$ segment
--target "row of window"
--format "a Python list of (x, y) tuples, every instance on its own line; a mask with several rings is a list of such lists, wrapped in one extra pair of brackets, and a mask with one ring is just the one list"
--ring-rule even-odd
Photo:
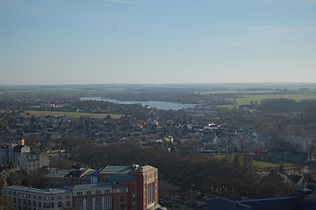
[(12, 203), (16, 206), (21, 205), (25, 205), (27, 204), (27, 206), (42, 208), (54, 208), (55, 206), (60, 208), (62, 207), (71, 207), (71, 201), (66, 201), (66, 205), (64, 206), (63, 206), (63, 202), (57, 202), (56, 206), (54, 202), (47, 202), (35, 201), (27, 200), (27, 203), (26, 201), (26, 199), (24, 199), (13, 197), (11, 200), (11, 197), (5, 197), (5, 200), (8, 200), (10, 202), (14, 202)]
[[(37, 199), (50, 200), (54, 200), (55, 198), (59, 200), (64, 199), (62, 198), (69, 199), (70, 199), (70, 195), (63, 196), (61, 195), (56, 196), (58, 197), (54, 196), (45, 196), (33, 194), (27, 193), (27, 197), (30, 198)], [(26, 197), (26, 193), (24, 193), (13, 191), (14, 192), (10, 191), (7, 191), (6, 194), (11, 195), (17, 196), (20, 197), (24, 197), (24, 198)]]
[[(97, 210), (108, 209), (112, 209), (112, 197), (108, 196), (107, 197), (103, 197), (103, 201), (101, 197), (95, 198), (95, 209)], [(89, 198), (81, 199), (83, 198), (79, 198), (74, 201), (74, 207), (78, 209), (93, 210), (93, 198)], [(85, 202), (85, 207), (84, 205)]]
[(78, 192), (75, 194), (78, 196), (86, 195), (101, 194), (111, 194), (111, 190), (109, 189), (107, 190), (100, 190), (92, 191)]
[(119, 188), (117, 189), (113, 189), (113, 192), (116, 193), (127, 193), (128, 192), (128, 188)]

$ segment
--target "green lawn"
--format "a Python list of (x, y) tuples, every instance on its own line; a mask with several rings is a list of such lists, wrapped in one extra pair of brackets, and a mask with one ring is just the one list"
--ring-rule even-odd
[[(264, 161), (252, 160), (253, 166), (258, 170), (266, 170), (279, 169), (280, 167), (280, 163), (276, 163)], [(297, 168), (297, 167), (295, 164), (286, 162), (282, 164), (284, 169), (287, 170)], [(216, 154), (211, 156), (212, 157), (219, 159), (225, 159), (226, 157), (226, 155), (224, 154)], [(228, 158), (231, 162), (236, 155), (235, 155), (228, 155)]]
[(230, 98), (229, 100), (233, 101), (234, 102), (238, 105), (250, 104), (251, 101), (257, 101), (259, 104), (262, 100), (267, 99), (285, 98), (292, 99), (298, 101), (309, 99), (311, 99), (316, 100), (316, 94), (261, 94), (257, 95), (256, 94), (252, 95), (244, 95), (238, 98)]
[[(253, 163), (256, 169), (278, 169), (280, 168), (280, 164), (279, 163), (275, 163), (263, 161), (253, 160)], [(284, 163), (282, 164), (284, 169), (292, 169), (298, 167), (294, 164), (290, 163)]]
[(54, 117), (62, 116), (66, 116), (74, 118), (84, 117), (97, 118), (101, 119), (107, 117), (107, 115), (110, 115), (112, 119), (118, 119), (122, 117), (124, 115), (116, 114), (98, 113), (77, 112), (72, 112), (54, 111), (42, 111), (26, 110), (26, 114), (27, 113), (34, 116), (56, 116)]

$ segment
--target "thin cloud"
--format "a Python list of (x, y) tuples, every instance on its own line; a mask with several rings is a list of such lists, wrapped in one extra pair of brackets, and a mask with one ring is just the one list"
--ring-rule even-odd
[(127, 0), (103, 0), (103, 1), (112, 3), (127, 4), (134, 3), (137, 1)]
[(254, 26), (252, 27), (244, 27), (245, 30), (252, 31), (264, 32), (275, 33), (291, 33), (308, 32), (313, 32), (315, 31), (315, 27), (309, 26), (296, 26), (292, 27), (276, 26)]
[(241, 31), (251, 32), (270, 33), (276, 33), (280, 34), (285, 33), (296, 33), (315, 32), (316, 30), (316, 28), (312, 26), (242, 26), (230, 25), (226, 25), (222, 27), (228, 30)]

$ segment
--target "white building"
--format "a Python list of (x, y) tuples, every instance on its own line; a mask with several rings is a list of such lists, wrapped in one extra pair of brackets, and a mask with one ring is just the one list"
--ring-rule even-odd
[(28, 173), (31, 171), (39, 169), (44, 167), (49, 166), (50, 161), (47, 153), (46, 152), (36, 153), (31, 152), (29, 153), (21, 153), (19, 156), (18, 165), (21, 170), (23, 170)]
[(28, 187), (18, 186), (4, 186), (3, 189), (3, 195), (4, 199), (8, 201), (12, 206), (12, 208), (20, 210), (61, 210), (65, 208), (72, 207), (72, 195), (70, 191), (65, 189), (37, 189)]

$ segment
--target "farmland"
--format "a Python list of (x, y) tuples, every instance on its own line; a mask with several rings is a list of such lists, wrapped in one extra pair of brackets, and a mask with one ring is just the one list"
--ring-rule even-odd
[(86, 117), (100, 119), (105, 118), (109, 115), (113, 119), (118, 119), (122, 117), (124, 115), (116, 114), (98, 113), (79, 112), (73, 112), (55, 111), (42, 111), (26, 110), (26, 114), (32, 115), (37, 117), (42, 116), (56, 116), (54, 117), (63, 116), (67, 116), (73, 118)]
[(283, 98), (292, 99), (296, 101), (307, 100), (316, 100), (316, 94), (257, 94), (249, 95), (245, 94), (235, 98), (230, 98), (228, 99), (238, 105), (250, 104), (253, 100), (254, 103), (255, 101), (259, 103), (263, 100), (268, 99), (272, 99)]

